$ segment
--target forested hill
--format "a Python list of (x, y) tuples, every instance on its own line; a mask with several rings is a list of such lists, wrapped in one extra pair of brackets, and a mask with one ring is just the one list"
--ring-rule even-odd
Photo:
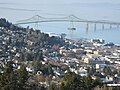
[(9, 29), (13, 31), (14, 30), (21, 30), (19, 29), (24, 30), (25, 30), (25, 28), (19, 27), (14, 25), (8, 21), (4, 18), (0, 18), (0, 27), (2, 27), (6, 29)]
[[(47, 44), (48, 45), (53, 45), (51, 46), (56, 45), (62, 46), (63, 44), (64, 46), (64, 40), (58, 37), (53, 37), (55, 36), (50, 37), (48, 34), (41, 32), (39, 31), (41, 30), (34, 30), (33, 28), (29, 28), (29, 25), (27, 28), (19, 27), (21, 26), (16, 26), (11, 23), (4, 18), (1, 18), (0, 20), (0, 24), (1, 30), (2, 30), (1, 33), (2, 33), (3, 30), (4, 33), (5, 31), (8, 36), (8, 30), (14, 32), (16, 35), (16, 33), (19, 34), (17, 38), (20, 39), (24, 39), (24, 44), (25, 43), (29, 42), (28, 41), (32, 43), (37, 46), (38, 45), (42, 47)], [(23, 35), (24, 35), (24, 38), (22, 37), (18, 37), (22, 35)], [(14, 38), (13, 37), (9, 35), (8, 37)], [(19, 39), (18, 41), (20, 41)]]

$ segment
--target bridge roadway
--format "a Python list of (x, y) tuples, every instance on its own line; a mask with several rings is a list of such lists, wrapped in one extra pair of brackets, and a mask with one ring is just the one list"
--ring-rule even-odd
[(73, 15), (67, 16), (68, 17), (58, 18), (48, 18), (42, 17), (38, 15), (37, 15), (35, 16), (34, 16), (31, 18), (25, 20), (21, 20), (16, 22), (15, 25), (24, 24), (36, 23), (45, 22), (80, 22), (89, 23), (93, 23), (97, 24), (97, 23), (101, 24), (105, 24), (116, 25), (120, 25), (120, 22), (115, 22), (103, 20), (87, 20), (81, 19)]

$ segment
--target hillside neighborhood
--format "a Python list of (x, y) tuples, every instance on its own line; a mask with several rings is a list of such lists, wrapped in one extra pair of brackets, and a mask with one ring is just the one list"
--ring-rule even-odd
[[(5, 73), (4, 69), (9, 62), (12, 66), (14, 71), (20, 70), (23, 66), (28, 74), (27, 83), (28, 83), (30, 87), (34, 88), (34, 85), (38, 85), (35, 87), (44, 87), (45, 89), (29, 89), (31, 90), (49, 90), (51, 83), (55, 83), (53, 84), (59, 86), (61, 85), (61, 81), (68, 72), (71, 72), (81, 77), (85, 77), (89, 75), (92, 80), (96, 80), (97, 79), (101, 80), (101, 81), (103, 85), (101, 88), (103, 88), (102, 90), (108, 90), (104, 87), (114, 87), (111, 89), (117, 88), (114, 90), (120, 90), (120, 46), (119, 44), (115, 44), (111, 42), (108, 43), (101, 39), (93, 39), (89, 40), (85, 39), (77, 39), (75, 40), (66, 38), (63, 34), (59, 35), (54, 35), (50, 36), (49, 34), (41, 32), (40, 30), (35, 30), (29, 27), (25, 28), (16, 26), (11, 23), (10, 23), (5, 19), (0, 19), (0, 77)], [(0, 86), (4, 84), (0, 81)], [(51, 90), (55, 90), (56, 89), (51, 89)], [(65, 89), (60, 89), (63, 90)]]

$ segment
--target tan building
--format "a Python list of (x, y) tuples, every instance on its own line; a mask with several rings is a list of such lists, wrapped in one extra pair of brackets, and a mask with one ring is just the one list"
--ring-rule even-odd
[(71, 50), (75, 53), (83, 53), (84, 51), (84, 50), (80, 48), (78, 49), (73, 49)]

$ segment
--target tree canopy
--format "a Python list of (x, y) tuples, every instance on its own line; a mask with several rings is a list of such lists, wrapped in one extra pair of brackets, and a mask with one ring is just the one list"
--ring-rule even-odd
[(69, 72), (65, 74), (65, 76), (62, 81), (60, 88), (60, 90), (91, 90), (95, 87), (99, 85), (100, 85), (101, 87), (102, 83), (100, 79), (95, 80), (91, 80), (93, 79), (89, 76), (90, 75), (82, 77), (72, 72)]

